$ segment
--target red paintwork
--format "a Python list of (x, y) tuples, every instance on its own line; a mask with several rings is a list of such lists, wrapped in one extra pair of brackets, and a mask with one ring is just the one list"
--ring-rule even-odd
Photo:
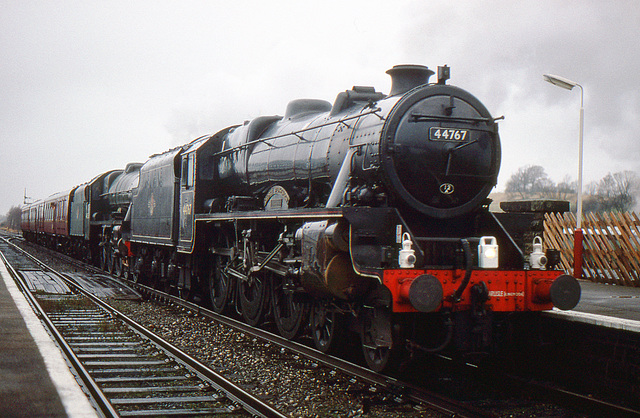
[(61, 236), (69, 236), (69, 218), (70, 206), (73, 190), (62, 193), (55, 194), (44, 200), (40, 206), (42, 209), (38, 211), (38, 221), (42, 221), (42, 231), (46, 234)]
[(577, 279), (582, 279), (583, 254), (583, 232), (581, 228), (576, 228), (574, 232), (574, 277)]
[(132, 252), (131, 247), (131, 242), (127, 240), (123, 242), (124, 243), (128, 251), (127, 252), (127, 256), (129, 257), (133, 257), (135, 254)]
[(430, 274), (439, 279), (443, 287), (444, 299), (438, 310), (445, 308), (452, 308), (459, 311), (471, 308), (470, 288), (483, 280), (488, 287), (490, 299), (485, 303), (488, 309), (497, 312), (528, 311), (535, 311), (548, 310), (553, 308), (550, 297), (549, 290), (551, 283), (563, 273), (559, 271), (531, 270), (525, 271), (473, 270), (469, 283), (463, 293), (459, 302), (454, 304), (450, 297), (457, 290), (465, 275), (465, 270), (436, 270), (398, 269), (384, 271), (383, 282), (390, 290), (393, 296), (393, 312), (418, 312), (407, 300), (406, 293), (410, 282), (421, 274)]
[(42, 215), (44, 206), (43, 202), (39, 201), (22, 208), (22, 216), (21, 227), (22, 231), (34, 233), (40, 232), (43, 230), (42, 219)]

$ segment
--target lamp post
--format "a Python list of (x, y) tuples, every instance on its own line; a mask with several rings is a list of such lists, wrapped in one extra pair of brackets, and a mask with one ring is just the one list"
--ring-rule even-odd
[(583, 132), (584, 118), (583, 95), (583, 87), (578, 83), (556, 75), (546, 74), (543, 76), (545, 81), (565, 89), (572, 90), (575, 86), (579, 87), (581, 92), (580, 115), (579, 140), (579, 158), (578, 179), (577, 202), (577, 224), (574, 233), (574, 276), (577, 280), (582, 276), (583, 242), (583, 233), (581, 228), (582, 222), (582, 211), (583, 157)]

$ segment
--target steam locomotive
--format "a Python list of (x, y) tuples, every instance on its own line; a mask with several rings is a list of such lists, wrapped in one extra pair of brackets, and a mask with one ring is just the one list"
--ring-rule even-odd
[(131, 163), (125, 169), (106, 172), (83, 185), (24, 207), (22, 228), (24, 235), (99, 264), (106, 270), (177, 292), (185, 298), (205, 298), (217, 313), (235, 309), (249, 324), (273, 323), (285, 338), (294, 338), (306, 331), (321, 352), (340, 351), (348, 335), (360, 334), (362, 350), (368, 366), (377, 371), (391, 370), (410, 353), (446, 351), (471, 352), (491, 349), (500, 325), (513, 313), (574, 308), (581, 293), (577, 281), (555, 268), (557, 255), (550, 249), (534, 261), (514, 237), (523, 231), (511, 231), (502, 214), (490, 212), (488, 195), (497, 182), (501, 155), (497, 121), (479, 100), (465, 90), (447, 84), (451, 69), (439, 66), (436, 83), (428, 83), (434, 72), (421, 65), (399, 65), (386, 72), (393, 78), (389, 95), (359, 85), (338, 94), (334, 103), (308, 99), (290, 101), (283, 116), (261, 116), (149, 158), (144, 164)]

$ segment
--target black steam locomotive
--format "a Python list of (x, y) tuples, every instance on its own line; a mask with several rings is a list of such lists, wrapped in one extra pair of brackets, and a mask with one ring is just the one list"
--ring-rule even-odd
[(86, 184), (25, 208), (22, 225), (26, 237), (42, 240), (89, 259), (116, 273), (178, 292), (185, 297), (204, 297), (218, 313), (234, 307), (250, 325), (272, 320), (281, 334), (290, 339), (309, 331), (317, 348), (325, 352), (339, 349), (351, 331), (359, 334), (367, 365), (376, 370), (388, 370), (409, 351), (484, 350), (491, 346), (497, 325), (510, 313), (573, 308), (580, 298), (579, 284), (541, 257), (533, 264), (498, 215), (489, 211), (488, 195), (496, 183), (501, 158), (497, 122), (478, 99), (462, 89), (447, 84), (449, 67), (439, 67), (436, 83), (428, 84), (433, 71), (418, 65), (399, 65), (389, 70), (393, 87), (388, 95), (360, 85), (338, 94), (334, 103), (308, 99), (291, 101), (283, 116), (262, 116), (151, 157), (146, 163), (129, 165), (126, 170), (105, 173)]

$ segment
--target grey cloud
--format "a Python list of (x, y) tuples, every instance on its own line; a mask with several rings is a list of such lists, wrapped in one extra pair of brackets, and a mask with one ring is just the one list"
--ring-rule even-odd
[(275, 5), (265, 2), (188, 1), (184, 2), (8, 2), (0, 15), (0, 82), (3, 98), (0, 102), (0, 141), (2, 148), (0, 213), (6, 213), (11, 205), (20, 203), (25, 186), (32, 197), (41, 197), (87, 180), (102, 170), (120, 167), (189, 140), (261, 114), (282, 114), (289, 100), (308, 96), (332, 101), (337, 93), (354, 85), (370, 85), (387, 92), (390, 82), (384, 71), (401, 62), (452, 66), (452, 83), (472, 91), (495, 115), (505, 114), (503, 176), (525, 164), (551, 165), (557, 179), (573, 172), (579, 96), (543, 82), (542, 73), (552, 72), (580, 82), (585, 88), (585, 156), (589, 175), (597, 178), (604, 171), (639, 170), (640, 59), (637, 48), (640, 7), (632, 0), (610, 2), (546, 0), (539, 2), (372, 1), (304, 3), (289, 1)]

